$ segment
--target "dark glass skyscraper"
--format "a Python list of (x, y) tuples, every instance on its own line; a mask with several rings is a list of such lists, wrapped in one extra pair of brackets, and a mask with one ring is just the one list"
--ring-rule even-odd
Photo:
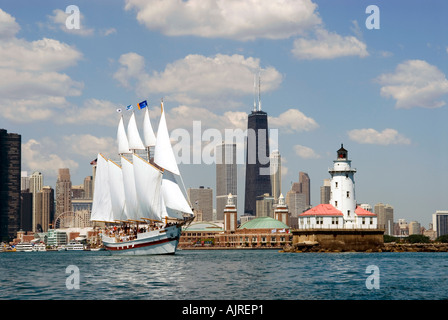
[(20, 226), (21, 200), (20, 196), (21, 192), (21, 138), (20, 134), (10, 133), (3, 129), (0, 129), (0, 241), (7, 241), (14, 238)]
[(247, 215), (256, 215), (256, 200), (258, 196), (262, 196), (266, 193), (271, 194), (270, 167), (270, 158), (268, 130), (268, 124), (267, 113), (260, 110), (260, 109), (252, 111), (248, 118), (248, 128), (246, 150), (246, 170), (245, 193), (245, 198), (244, 213)]

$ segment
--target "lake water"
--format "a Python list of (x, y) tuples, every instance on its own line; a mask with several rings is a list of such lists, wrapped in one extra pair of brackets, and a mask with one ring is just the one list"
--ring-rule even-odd
[[(114, 256), (105, 251), (99, 252), (24, 252), (0, 253), (0, 299), (5, 300), (437, 300), (448, 299), (448, 253), (281, 253), (271, 250), (182, 250), (171, 256), (157, 256), (135, 257)], [(79, 282), (79, 290), (75, 285)]]

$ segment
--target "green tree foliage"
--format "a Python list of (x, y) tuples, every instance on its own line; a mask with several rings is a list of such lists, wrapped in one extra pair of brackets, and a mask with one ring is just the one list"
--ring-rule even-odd
[(436, 240), (436, 242), (448, 243), (448, 234), (444, 234), (446, 235), (439, 236)]
[(411, 235), (406, 238), (406, 242), (411, 243), (429, 243), (430, 241), (429, 237), (419, 234), (414, 234), (412, 235)]

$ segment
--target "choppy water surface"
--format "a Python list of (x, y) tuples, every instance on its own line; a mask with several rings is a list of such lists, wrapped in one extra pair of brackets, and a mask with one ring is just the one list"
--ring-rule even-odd
[[(256, 250), (217, 250), (199, 251), (179, 251), (173, 256), (124, 257), (111, 255), (107, 252), (26, 252), (0, 253), (0, 299), (18, 299), (31, 300), (35, 299), (92, 300), (173, 300), (313, 300), (317, 299), (332, 300), (430, 300), (448, 299), (448, 253), (280, 253), (276, 251)], [(366, 280), (372, 273), (366, 273), (367, 266), (377, 266), (379, 271), (378, 281), (379, 289), (367, 289)], [(70, 265), (79, 269), (79, 289), (69, 290), (67, 286), (74, 274), (66, 270)]]

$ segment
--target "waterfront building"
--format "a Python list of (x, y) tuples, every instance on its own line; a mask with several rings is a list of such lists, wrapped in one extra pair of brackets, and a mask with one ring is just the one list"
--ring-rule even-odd
[(62, 246), (67, 244), (67, 234), (66, 232), (61, 230), (50, 229), (48, 230), (47, 241), (47, 245), (55, 247)]
[(58, 176), (56, 184), (56, 218), (63, 213), (67, 212), (72, 211), (72, 204), (71, 202), (72, 196), (71, 194), (72, 186), (69, 169), (67, 168), (61, 168), (58, 172)]
[(330, 202), (330, 194), (331, 190), (330, 183), (330, 179), (324, 179), (323, 185), (320, 188), (320, 204), (329, 204)]
[(227, 202), (228, 194), (232, 194), (235, 206), (237, 206), (237, 172), (236, 149), (236, 144), (229, 144), (223, 142), (215, 148), (216, 166), (216, 216), (213, 220), (223, 220), (224, 212)]
[(385, 229), (385, 234), (389, 235), (393, 235), (394, 233), (394, 209), (391, 205), (387, 204), (379, 203), (374, 206), (374, 211), (378, 218), (378, 225), (383, 228)]
[(256, 216), (256, 201), (258, 196), (262, 196), (266, 193), (271, 194), (270, 157), (268, 130), (268, 120), (267, 113), (261, 110), (260, 87), (259, 87), (258, 110), (254, 100), (254, 108), (248, 116), (248, 120), (246, 146), (246, 166), (244, 215), (251, 215)]
[(199, 188), (188, 188), (187, 191), (188, 197), (192, 203), (193, 209), (202, 211), (202, 221), (213, 221), (213, 190), (210, 188), (204, 188), (204, 186), (200, 186)]
[(224, 231), (229, 232), (236, 232), (238, 223), (237, 218), (237, 208), (234, 202), (233, 194), (229, 194), (227, 200), (227, 204), (224, 210)]
[(182, 231), (178, 247), (184, 249), (196, 249), (200, 248), (221, 249), (278, 249), (284, 246), (292, 244), (292, 236), (290, 232), (290, 228), (282, 222), (270, 217), (261, 217), (252, 219), (241, 225), (234, 231), (225, 231), (223, 225), (216, 222), (204, 222), (192, 223)]
[(448, 234), (448, 211), (438, 210), (433, 214), (433, 227), (436, 232), (436, 237), (440, 237), (440, 236)]
[(355, 194), (355, 188), (354, 175), (357, 170), (351, 167), (351, 160), (348, 159), (348, 151), (341, 146), (337, 153), (337, 159), (333, 161), (333, 167), (328, 170), (331, 176), (330, 183), (330, 204), (321, 204), (299, 215), (299, 228), (308, 229), (306, 228), (335, 229), (377, 229), (377, 215), (366, 210), (357, 205)]
[(275, 219), (280, 221), (289, 226), (290, 226), (289, 219), (289, 211), (282, 193), (279, 197), (278, 199), (278, 203), (275, 207), (274, 213), (274, 217)]
[(274, 201), (276, 204), (281, 193), (281, 156), (278, 150), (275, 150), (271, 153), (270, 158), (270, 163), (271, 185), (271, 190), (272, 188), (271, 194), (274, 199)]
[(14, 133), (9, 133), (4, 129), (0, 129), (0, 241), (8, 241), (14, 238), (20, 226), (20, 221), (21, 187), (21, 135)]

